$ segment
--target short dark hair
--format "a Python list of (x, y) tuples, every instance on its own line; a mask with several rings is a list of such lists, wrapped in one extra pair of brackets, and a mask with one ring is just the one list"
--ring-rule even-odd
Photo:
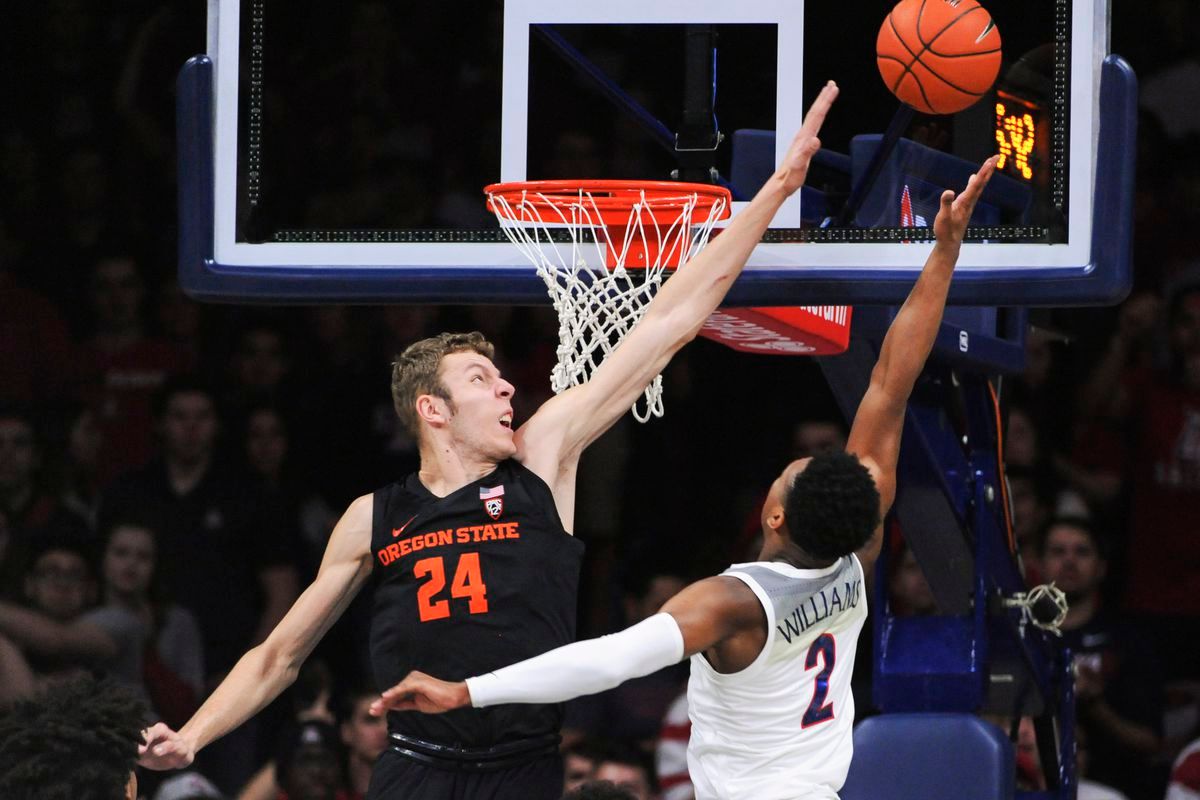
[(784, 504), (785, 518), (791, 539), (808, 554), (819, 559), (835, 559), (856, 551), (867, 542), (880, 522), (880, 496), (870, 472), (854, 455), (844, 452), (815, 455), (804, 470), (797, 475), (788, 489)]
[(153, 411), (156, 418), (160, 420), (166, 416), (168, 407), (175, 397), (182, 394), (200, 394), (208, 398), (213, 405), (215, 411), (217, 411), (217, 395), (213, 386), (200, 376), (194, 374), (182, 373), (168, 378), (155, 394), (153, 404)]
[(0, 716), (0, 785), (0, 796), (8, 800), (123, 800), (130, 774), (134, 768), (148, 711), (141, 700), (129, 690), (107, 679), (101, 681), (89, 676), (53, 685), (34, 698), (17, 703)]
[(479, 332), (464, 333), (442, 333), (414, 343), (397, 356), (393, 364), (391, 389), (395, 411), (405, 427), (414, 435), (419, 435), (419, 419), (415, 405), (417, 398), (425, 393), (450, 401), (449, 391), (441, 381), (440, 370), (442, 359), (447, 355), (458, 352), (474, 352), (494, 361), (494, 346)]
[(1069, 527), (1084, 533), (1089, 539), (1098, 556), (1105, 561), (1108, 557), (1108, 544), (1106, 539), (1096, 528), (1090, 519), (1076, 515), (1070, 516), (1065, 515), (1052, 518), (1041, 528), (1036, 541), (1039, 555), (1045, 555), (1048, 539), (1052, 530), (1058, 527)]

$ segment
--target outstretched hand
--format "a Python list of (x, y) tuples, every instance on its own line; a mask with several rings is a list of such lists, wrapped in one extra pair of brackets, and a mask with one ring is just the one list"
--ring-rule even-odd
[(195, 749), (193, 744), (179, 733), (174, 731), (164, 723), (160, 722), (143, 731), (143, 744), (138, 745), (138, 756), (137, 763), (141, 766), (155, 770), (171, 770), (189, 766), (195, 758)]
[(994, 172), (999, 156), (993, 156), (985, 161), (977, 173), (971, 175), (966, 187), (956, 196), (954, 191), (948, 189), (941, 195), (939, 211), (934, 222), (934, 232), (938, 241), (957, 245), (962, 242), (967, 226), (979, 198)]
[(783, 180), (785, 190), (791, 195), (804, 184), (811, 161), (821, 145), (818, 135), (828, 112), (839, 93), (839, 89), (833, 81), (829, 81), (821, 91), (805, 116), (802, 126), (796, 135), (780, 166), (779, 174)]
[(412, 671), (405, 679), (395, 686), (383, 692), (381, 696), (370, 705), (369, 712), (375, 716), (382, 716), (387, 710), (400, 711), (417, 711), (429, 714), (441, 713), (465, 706), (470, 705), (470, 695), (465, 682), (446, 682), (417, 671)]

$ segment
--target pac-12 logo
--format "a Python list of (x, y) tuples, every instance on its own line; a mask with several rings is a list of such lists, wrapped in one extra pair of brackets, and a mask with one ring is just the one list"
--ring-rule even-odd
[(503, 485), (492, 488), (480, 487), (480, 498), (484, 503), (484, 508), (487, 514), (494, 520), (498, 520), (503, 512), (503, 503), (504, 487)]

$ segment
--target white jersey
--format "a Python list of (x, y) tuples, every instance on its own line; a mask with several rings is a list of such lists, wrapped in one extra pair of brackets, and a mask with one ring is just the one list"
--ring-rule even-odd
[(868, 613), (863, 570), (856, 556), (846, 556), (824, 569), (799, 569), (777, 561), (736, 564), (721, 574), (742, 580), (754, 591), (766, 612), (767, 636), (763, 650), (751, 665), (735, 674), (716, 673), (702, 653), (692, 656), (688, 700), (692, 728), (687, 760), (698, 800), (796, 800), (820, 797), (835, 800), (851, 763), (854, 709), (851, 680), (858, 637)]

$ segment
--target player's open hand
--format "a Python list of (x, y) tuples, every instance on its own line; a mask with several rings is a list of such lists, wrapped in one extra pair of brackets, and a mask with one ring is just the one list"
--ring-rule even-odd
[(164, 723), (160, 722), (143, 731), (143, 743), (138, 746), (138, 765), (155, 770), (168, 770), (186, 767), (193, 762), (195, 755), (194, 745), (184, 736), (174, 731)]
[(785, 189), (790, 195), (804, 184), (811, 161), (821, 145), (818, 135), (828, 112), (840, 90), (833, 81), (829, 81), (815, 100), (805, 116), (802, 126), (796, 135), (780, 166), (779, 174), (783, 181)]
[(999, 157), (993, 156), (985, 161), (977, 173), (972, 174), (964, 190), (956, 196), (952, 190), (946, 190), (941, 197), (939, 211), (934, 222), (934, 231), (938, 242), (957, 245), (962, 242), (967, 226), (979, 198), (993, 174)]
[(383, 692), (381, 696), (370, 705), (369, 712), (375, 716), (382, 716), (387, 710), (400, 711), (418, 711), (429, 714), (441, 713), (469, 705), (470, 695), (465, 682), (446, 682), (417, 671), (412, 671), (402, 682)]

